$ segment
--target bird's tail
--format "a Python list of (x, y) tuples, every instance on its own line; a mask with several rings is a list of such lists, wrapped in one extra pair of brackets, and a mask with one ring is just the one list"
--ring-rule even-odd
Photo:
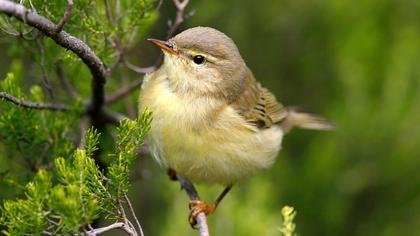
[(287, 133), (291, 128), (295, 127), (307, 129), (322, 130), (331, 130), (335, 129), (336, 126), (319, 115), (301, 111), (301, 109), (294, 107), (288, 107), (288, 114), (285, 120), (282, 124), (282, 126), (283, 132)]

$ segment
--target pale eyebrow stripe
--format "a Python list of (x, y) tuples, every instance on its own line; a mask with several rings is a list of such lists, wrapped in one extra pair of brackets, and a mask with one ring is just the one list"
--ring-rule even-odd
[(205, 57), (206, 61), (210, 62), (211, 63), (215, 63), (217, 60), (217, 58), (209, 54), (196, 51), (192, 50), (184, 49), (182, 49), (182, 54), (186, 56), (190, 59), (192, 60), (194, 56), (199, 55), (201, 55)]

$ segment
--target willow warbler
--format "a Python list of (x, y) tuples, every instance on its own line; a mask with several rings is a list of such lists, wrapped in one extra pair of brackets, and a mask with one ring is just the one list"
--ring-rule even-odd
[(256, 81), (253, 74), (245, 63), (232, 39), (216, 29), (205, 27), (197, 27), (186, 30), (167, 41), (148, 39), (162, 49), (164, 54), (164, 62), (158, 70), (145, 76), (140, 96), (140, 110), (147, 108), (153, 112), (153, 118), (148, 143), (152, 154), (160, 164), (173, 170), (193, 182), (218, 183), (227, 187), (212, 206), (196, 201), (190, 215), (190, 222), (194, 223), (194, 216), (200, 212), (211, 213), (233, 184), (255, 174), (257, 171), (269, 168), (273, 163), (280, 149), (283, 136), (293, 127), (323, 130), (328, 130), (334, 127), (322, 117), (312, 114), (300, 112), (295, 109), (286, 107), (279, 103), (271, 92)]

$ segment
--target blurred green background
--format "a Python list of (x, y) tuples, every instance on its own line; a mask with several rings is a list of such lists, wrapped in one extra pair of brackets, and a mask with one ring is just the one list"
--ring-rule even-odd
[[(281, 215), (280, 210), (285, 205), (292, 205), (299, 211), (296, 219), (298, 235), (384, 235), (420, 235), (420, 156), (420, 27), (420, 1), (412, 0), (323, 1), (307, 0), (234, 0), (230, 1), (214, 0), (210, 1), (192, 1), (188, 10), (195, 10), (195, 15), (188, 19), (184, 28), (201, 25), (214, 27), (224, 32), (234, 40), (246, 62), (260, 82), (272, 91), (283, 104), (299, 106), (323, 115), (337, 124), (338, 128), (335, 132), (319, 132), (303, 130), (295, 130), (285, 137), (282, 150), (273, 168), (235, 186), (214, 214), (208, 218), (212, 235), (280, 235)], [(178, 183), (169, 181), (164, 171), (149, 157), (142, 157), (136, 167), (140, 169), (142, 178), (134, 182), (130, 196), (135, 206), (146, 235), (198, 235), (187, 223), (188, 203), (186, 194), (179, 189)], [(167, 20), (174, 17), (175, 12), (171, 1), (163, 1), (158, 21), (149, 36), (156, 38), (164, 38), (167, 30)], [(145, 43), (131, 54), (145, 65), (155, 61), (159, 52)], [(199, 185), (199, 191), (205, 200), (212, 201), (223, 187)], [(8, 70), (8, 58), (2, 56), (0, 65), (1, 79)]]

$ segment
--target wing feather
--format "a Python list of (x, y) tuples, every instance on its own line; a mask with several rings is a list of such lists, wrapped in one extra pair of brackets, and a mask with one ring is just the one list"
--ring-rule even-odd
[(251, 71), (249, 71), (244, 86), (244, 90), (239, 96), (236, 101), (233, 102), (232, 105), (238, 112), (241, 115), (246, 119), (246, 121), (256, 126), (261, 129), (264, 129), (280, 123), (287, 117), (288, 112), (286, 108), (280, 103), (276, 99), (274, 95), (267, 89), (261, 86), (255, 79)]

